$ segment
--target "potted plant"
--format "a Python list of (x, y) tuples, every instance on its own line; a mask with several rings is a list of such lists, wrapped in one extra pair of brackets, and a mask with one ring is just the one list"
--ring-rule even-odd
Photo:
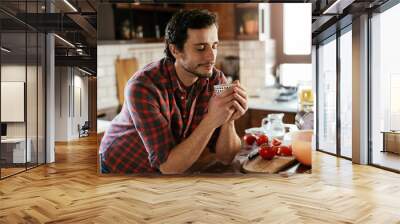
[(257, 13), (248, 11), (250, 12), (245, 12), (242, 17), (243, 22), (244, 26), (244, 33), (247, 34), (256, 34), (258, 31), (258, 17)]

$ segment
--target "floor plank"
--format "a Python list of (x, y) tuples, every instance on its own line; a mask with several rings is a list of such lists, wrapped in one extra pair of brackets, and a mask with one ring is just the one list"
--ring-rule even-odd
[(368, 166), (355, 165), (348, 161), (318, 152), (313, 152), (313, 174), (298, 174), (286, 178), (278, 175), (200, 176), (170, 177), (98, 176), (96, 170), (97, 145), (95, 136), (68, 143), (60, 143), (56, 144), (56, 163), (42, 166), (0, 181), (0, 223), (386, 223), (400, 223), (400, 175)]

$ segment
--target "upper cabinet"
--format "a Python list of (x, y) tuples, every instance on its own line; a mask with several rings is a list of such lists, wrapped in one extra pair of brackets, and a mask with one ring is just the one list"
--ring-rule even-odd
[(99, 40), (125, 40), (139, 42), (161, 42), (164, 40), (165, 28), (172, 15), (181, 9), (206, 9), (217, 14), (219, 25), (219, 40), (264, 40), (270, 38), (270, 12), (269, 5), (264, 3), (227, 3), (199, 4), (195, 3), (179, 4), (153, 4), (121, 3), (116, 3), (107, 9), (104, 7), (100, 8), (105, 12), (104, 15), (114, 14), (109, 18), (103, 18), (108, 25), (99, 29)]
[(270, 23), (270, 12), (269, 5), (264, 3), (244, 3), (240, 4), (235, 4), (235, 29), (236, 39), (241, 40), (264, 40), (270, 37), (269, 27)]
[(206, 9), (216, 13), (218, 17), (219, 27), (219, 40), (264, 40), (270, 38), (269, 30), (270, 12), (269, 5), (264, 3), (239, 3), (235, 4), (231, 3), (216, 3), (212, 4), (185, 4), (185, 9)]
[(218, 22), (219, 23), (218, 34), (220, 40), (233, 40), (236, 38), (235, 23), (235, 4), (231, 3), (223, 3), (203, 4), (199, 4), (193, 3), (191, 4), (185, 4), (185, 9), (189, 10), (196, 9), (206, 9), (217, 14)]
[(114, 19), (114, 24), (115, 40), (128, 40), (140, 42), (162, 42), (165, 34), (165, 30), (167, 23), (174, 13), (178, 11), (183, 6), (179, 4), (146, 4), (124, 3), (118, 3), (113, 5)]

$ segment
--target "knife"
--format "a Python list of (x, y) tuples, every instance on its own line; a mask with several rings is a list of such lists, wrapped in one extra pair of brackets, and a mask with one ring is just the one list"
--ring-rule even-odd
[(248, 154), (248, 160), (252, 160), (256, 158), (259, 154), (258, 148), (254, 149)]

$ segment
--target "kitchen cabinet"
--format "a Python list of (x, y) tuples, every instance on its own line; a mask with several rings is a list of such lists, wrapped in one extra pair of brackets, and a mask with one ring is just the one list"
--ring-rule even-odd
[(269, 29), (270, 25), (270, 9), (268, 4), (264, 3), (243, 3), (241, 4), (235, 4), (235, 27), (236, 39), (241, 40), (264, 40), (269, 39), (270, 35)]
[(240, 3), (236, 4), (230, 3), (215, 3), (213, 4), (186, 4), (184, 9), (206, 9), (217, 14), (219, 25), (219, 40), (264, 40), (269, 38), (269, 5), (264, 3)]
[[(172, 15), (181, 9), (206, 9), (216, 13), (218, 17), (219, 27), (219, 40), (264, 40), (269, 38), (270, 16), (269, 4), (263, 3), (219, 3), (207, 4), (203, 3), (173, 4), (153, 4), (121, 3), (112, 4), (112, 9), (114, 16), (114, 22), (112, 31), (116, 40), (128, 40), (136, 42), (162, 42), (164, 38), (166, 25)], [(102, 35), (98, 39), (103, 40)]]
[(216, 13), (217, 15), (219, 26), (218, 32), (219, 40), (235, 40), (236, 33), (235, 28), (234, 22), (235, 20), (235, 4), (231, 3), (225, 3), (203, 4), (199, 4), (194, 3), (190, 4), (185, 4), (185, 9), (189, 10), (196, 9), (206, 9), (209, 11)]
[(165, 34), (165, 28), (167, 23), (174, 13), (178, 11), (183, 6), (180, 4), (146, 4), (124, 3), (113, 4), (115, 40), (131, 40), (137, 42), (162, 42)]

